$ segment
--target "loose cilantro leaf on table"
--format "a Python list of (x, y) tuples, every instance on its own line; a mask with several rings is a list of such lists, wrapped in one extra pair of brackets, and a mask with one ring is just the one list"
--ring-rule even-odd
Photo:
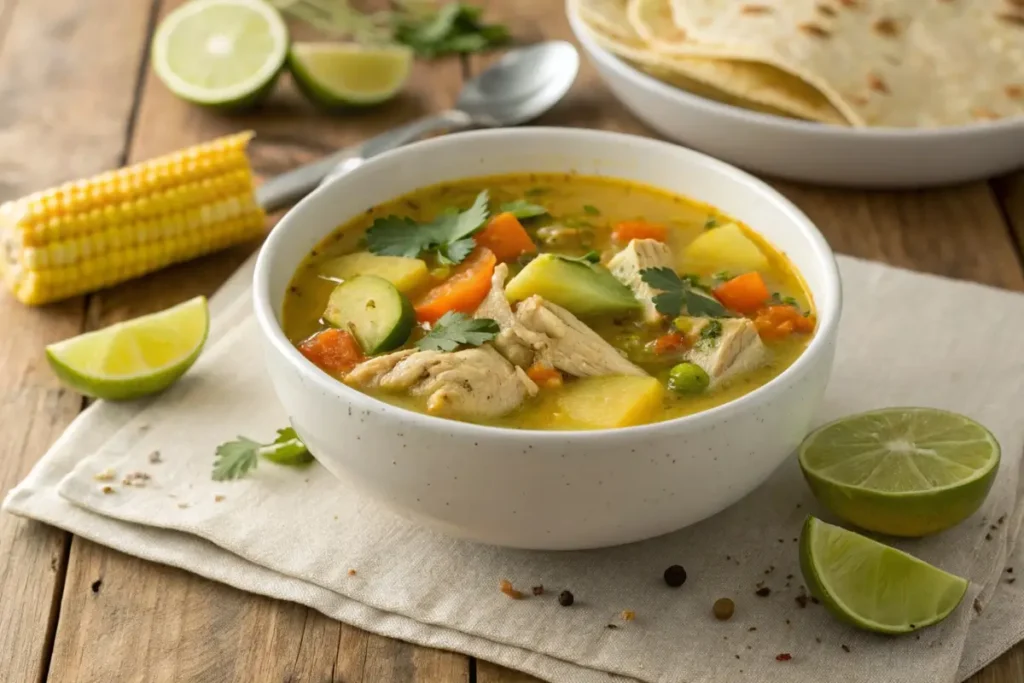
[(652, 299), (657, 311), (666, 316), (673, 318), (681, 314), (685, 308), (688, 315), (703, 317), (730, 317), (728, 310), (714, 298), (698, 292), (691, 283), (682, 279), (669, 267), (644, 269), (640, 271), (641, 279), (653, 288), (663, 290)]
[(442, 316), (435, 324), (429, 333), (417, 342), (416, 346), (421, 350), (452, 351), (463, 345), (478, 346), (493, 339), (499, 332), (499, 327), (496, 321), (486, 318), (471, 318), (464, 313), (450, 311)]
[(482, 8), (458, 2), (452, 2), (442, 6), (434, 13), (421, 14), (408, 13), (398, 15), (394, 33), (395, 40), (410, 47), (421, 57), (434, 57), (446, 54), (477, 52), (506, 43), (511, 38), (506, 26), (481, 22)]
[(417, 223), (408, 217), (388, 216), (376, 220), (366, 233), (367, 247), (373, 253), (380, 255), (401, 256), (415, 258), (427, 251), (434, 251), (443, 265), (461, 263), (476, 245), (471, 236), (484, 226), (489, 215), (488, 209), (489, 193), (485, 190), (479, 194), (471, 207), (463, 212), (451, 209), (441, 213), (433, 220), (427, 223)]
[(214, 481), (238, 480), (257, 468), (261, 456), (277, 464), (294, 466), (309, 463), (314, 459), (305, 445), (299, 438), (294, 429), (289, 427), (277, 431), (277, 438), (269, 444), (261, 444), (247, 437), (239, 436), (237, 440), (224, 443), (217, 447), (212, 475)]
[(546, 208), (537, 204), (532, 203), (524, 199), (519, 199), (514, 201), (505, 203), (500, 205), (500, 212), (509, 212), (519, 219), (526, 219), (541, 216), (548, 213)]

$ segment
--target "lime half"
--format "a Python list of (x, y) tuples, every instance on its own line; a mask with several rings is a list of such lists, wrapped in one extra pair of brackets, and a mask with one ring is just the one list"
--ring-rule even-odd
[(942, 531), (966, 519), (981, 506), (995, 478), (1000, 458), (999, 444), (987, 429), (965, 416), (930, 408), (890, 408), (847, 417), (822, 427), (810, 434), (800, 446), (799, 461), (805, 477), (817, 499), (838, 517), (863, 529), (896, 536), (917, 537)]
[(286, 60), (289, 40), (286, 25), (276, 10), (263, 0), (191, 0), (172, 12), (162, 21), (153, 38), (152, 57), (155, 72), (173, 93), (184, 99), (197, 104), (225, 108), (241, 107), (253, 104), (270, 91)]
[(289, 51), (289, 65), (297, 85), (313, 102), (329, 108), (352, 106), (366, 106), (380, 103), (392, 98), (402, 89), (409, 75), (414, 53), (407, 47), (395, 45), (377, 46), (364, 46), (346, 43), (295, 43)]
[(968, 582), (902, 552), (855, 533), (810, 517), (804, 523), (800, 541), (800, 558), (802, 574), (811, 592), (837, 617), (863, 629), (888, 634), (907, 633), (943, 620), (960, 604), (967, 590)]
[(78, 336), (46, 347), (47, 358), (55, 372), (66, 384), (82, 394), (109, 400), (124, 400), (142, 397), (165, 389), (189, 369), (198, 357), (206, 340), (209, 326), (209, 316), (205, 297), (197, 297), (169, 309)]

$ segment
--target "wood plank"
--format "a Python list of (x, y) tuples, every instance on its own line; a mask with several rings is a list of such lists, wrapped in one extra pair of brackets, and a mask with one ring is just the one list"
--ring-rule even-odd
[(992, 183), (993, 190), (1000, 204), (1018, 246), (1018, 254), (1024, 254), (1024, 170), (996, 179)]
[[(150, 7), (148, 3), (92, 0), (88, 3), (69, 3), (62, 0), (5, 1), (0, 8), (0, 202), (76, 177), (94, 174), (120, 162), (125, 153), (126, 131), (131, 114)], [(43, 345), (77, 334), (83, 328), (83, 298), (40, 309), (27, 309), (5, 293), (0, 293), (0, 328), (10, 333), (0, 335), (0, 434), (0, 497), (20, 480), (82, 407), (81, 397), (63, 389), (47, 367), (42, 354)], [(46, 672), (64, 578), (69, 536), (54, 528), (1, 515), (0, 524), (0, 680), (42, 681)]]
[[(468, 680), (469, 663), (466, 657), (398, 642), (340, 624), (302, 606), (253, 596), (173, 569), (157, 566), (75, 538), (72, 547), (50, 678), (55, 683), (95, 681), (264, 681), (374, 683), (445, 683)], [(258, 131), (251, 152), (257, 172), (269, 176), (407, 121), (423, 113), (450, 106), (461, 83), (461, 66), (456, 59), (417, 65), (405, 95), (383, 107), (342, 116), (321, 115), (302, 100), (285, 77), (271, 101), (252, 114), (227, 116), (195, 108), (174, 99), (151, 73), (147, 73), (131, 146), (130, 161), (140, 160), (247, 127)], [(211, 294), (257, 245), (250, 244), (157, 273), (89, 298), (88, 327), (94, 328), (169, 306), (197, 294)], [(181, 0), (164, 0), (159, 8), (162, 17)], [(98, 595), (91, 590), (95, 580), (103, 580)]]

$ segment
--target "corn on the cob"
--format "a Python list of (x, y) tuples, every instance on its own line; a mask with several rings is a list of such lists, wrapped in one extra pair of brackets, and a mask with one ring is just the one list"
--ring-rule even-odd
[(186, 260), (259, 236), (264, 230), (265, 214), (255, 199), (252, 172), (245, 150), (253, 134), (248, 132), (219, 139), (166, 156), (39, 193), (0, 206), (0, 275), (19, 301), (28, 304), (42, 304), (101, 289)]

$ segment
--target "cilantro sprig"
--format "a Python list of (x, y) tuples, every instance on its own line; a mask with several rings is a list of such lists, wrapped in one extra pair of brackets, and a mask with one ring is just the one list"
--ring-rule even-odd
[(484, 226), (489, 216), (488, 203), (490, 194), (485, 190), (479, 193), (471, 208), (461, 212), (452, 208), (443, 212), (429, 223), (418, 223), (407, 217), (389, 216), (377, 219), (366, 232), (367, 247), (373, 254), (416, 258), (424, 252), (434, 251), (440, 263), (446, 265), (461, 263), (476, 246), (472, 236)]
[(313, 456), (292, 427), (277, 430), (277, 438), (269, 444), (262, 444), (241, 435), (235, 440), (224, 443), (216, 448), (212, 477), (213, 481), (223, 481), (239, 479), (258, 467), (260, 456), (264, 457), (271, 461), (281, 465), (296, 466), (312, 462)]
[(662, 291), (652, 299), (657, 312), (669, 317), (676, 317), (685, 310), (690, 316), (709, 317), (730, 317), (729, 311), (720, 303), (712, 297), (700, 292), (691, 282), (681, 279), (675, 271), (667, 267), (647, 268), (640, 271), (642, 281), (654, 288)]
[(430, 332), (417, 342), (416, 346), (422, 350), (430, 350), (450, 352), (456, 350), (461, 345), (479, 346), (495, 338), (500, 330), (497, 321), (487, 318), (472, 318), (461, 312), (448, 311), (434, 325)]
[(531, 202), (525, 199), (519, 199), (511, 202), (503, 203), (500, 207), (500, 212), (509, 212), (519, 219), (527, 219), (545, 215), (549, 212), (545, 207)]

